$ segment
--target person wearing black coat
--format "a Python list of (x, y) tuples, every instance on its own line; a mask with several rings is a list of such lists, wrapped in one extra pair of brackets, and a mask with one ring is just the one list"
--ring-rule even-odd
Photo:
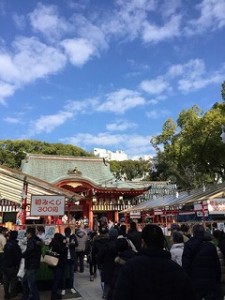
[(61, 295), (65, 295), (66, 289), (66, 271), (68, 274), (68, 283), (70, 290), (72, 294), (76, 294), (76, 290), (74, 288), (74, 275), (76, 256), (76, 252), (75, 248), (78, 247), (78, 241), (76, 235), (72, 233), (72, 231), (70, 227), (66, 227), (64, 230), (65, 235), (64, 240), (64, 241), (66, 244), (67, 253), (66, 257), (65, 264), (63, 279), (63, 291), (62, 289)]
[(114, 292), (113, 300), (135, 300), (139, 299), (164, 300), (194, 300), (194, 293), (190, 278), (180, 266), (171, 260), (171, 256), (168, 251), (164, 250), (165, 240), (162, 230), (158, 225), (148, 224), (143, 228), (142, 235), (142, 247), (139, 253), (135, 257), (128, 260), (120, 269)]
[(108, 293), (107, 300), (112, 300), (113, 298), (113, 294), (115, 287), (116, 282), (118, 277), (119, 272), (121, 268), (129, 259), (133, 258), (136, 254), (136, 253), (132, 248), (127, 238), (117, 238), (116, 243), (115, 241), (117, 253), (116, 259), (115, 257), (114, 261), (115, 265), (114, 267), (114, 271), (110, 284), (110, 288)]
[(97, 261), (98, 261), (98, 265), (101, 266), (101, 279), (104, 283), (103, 298), (107, 299), (108, 300), (108, 294), (110, 290), (114, 272), (115, 267), (115, 263), (114, 261), (116, 257), (118, 252), (116, 246), (116, 240), (118, 236), (118, 230), (113, 228), (112, 227), (109, 231), (109, 239), (102, 248), (98, 254)]
[(140, 233), (137, 229), (137, 226), (136, 222), (132, 221), (130, 224), (130, 227), (128, 231), (127, 238), (131, 240), (138, 252), (141, 248), (141, 231)]
[(62, 282), (64, 272), (65, 264), (67, 257), (67, 250), (65, 240), (63, 235), (59, 233), (55, 233), (53, 238), (50, 244), (49, 243), (49, 248), (54, 252), (59, 254), (59, 259), (58, 263), (56, 267), (51, 267), (53, 274), (53, 281), (51, 295), (51, 300), (56, 300), (61, 299), (61, 295), (58, 294), (58, 290), (61, 286), (60, 285)]
[(221, 269), (216, 247), (207, 237), (204, 227), (200, 224), (193, 225), (193, 236), (185, 243), (184, 248), (182, 259), (182, 266), (192, 280), (194, 287), (196, 295), (196, 299), (199, 300), (203, 299), (217, 300), (219, 296), (220, 291), (219, 290), (221, 275)]
[(33, 300), (40, 300), (39, 291), (38, 292), (37, 281), (37, 274), (40, 267), (41, 251), (43, 243), (40, 239), (36, 236), (34, 227), (28, 227), (26, 233), (27, 241), (27, 245), (26, 250), (22, 253), (22, 257), (25, 258), (25, 274), (22, 281), (23, 296), (23, 300), (26, 300), (30, 298)]
[(17, 275), (19, 268), (22, 255), (22, 253), (17, 240), (18, 232), (16, 231), (10, 231), (9, 233), (9, 237), (4, 247), (3, 260), (3, 281), (4, 287), (5, 299), (9, 299), (15, 297), (17, 294)]
[(102, 276), (101, 271), (102, 267), (101, 262), (98, 261), (98, 254), (99, 254), (101, 250), (108, 241), (109, 239), (108, 232), (108, 228), (104, 226), (102, 228), (100, 225), (99, 231), (99, 235), (95, 236), (93, 240), (92, 251), (92, 260), (93, 264), (97, 265), (98, 268), (100, 272), (100, 279), (101, 283), (102, 291), (104, 290), (104, 283), (102, 279)]

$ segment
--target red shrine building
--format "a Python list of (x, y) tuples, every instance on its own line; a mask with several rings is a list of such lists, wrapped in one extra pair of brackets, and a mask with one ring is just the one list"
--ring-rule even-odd
[[(136, 204), (135, 198), (148, 190), (148, 187), (146, 183), (137, 183), (129, 181), (122, 181), (116, 179), (110, 170), (110, 165), (100, 158), (86, 157), (43, 155), (30, 154), (22, 161), (21, 168), (22, 172), (52, 184), (59, 188), (62, 188), (74, 193), (74, 197), (68, 199), (67, 204), (66, 211), (68, 215), (72, 215), (77, 219), (82, 218), (87, 218), (89, 221), (89, 226), (92, 226), (94, 216), (99, 218), (103, 215), (114, 222), (119, 222), (119, 212), (130, 207), (132, 205)], [(80, 195), (78, 200), (75, 195)]]

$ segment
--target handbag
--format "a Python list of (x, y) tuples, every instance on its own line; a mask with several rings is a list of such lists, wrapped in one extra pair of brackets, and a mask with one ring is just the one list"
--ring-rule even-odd
[(55, 252), (50, 251), (46, 251), (45, 256), (44, 254), (43, 262), (47, 264), (48, 266), (55, 267), (58, 265), (59, 259), (59, 254)]

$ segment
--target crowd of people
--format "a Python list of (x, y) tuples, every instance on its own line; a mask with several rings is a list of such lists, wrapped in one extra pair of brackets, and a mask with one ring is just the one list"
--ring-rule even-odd
[[(76, 272), (84, 272), (84, 261), (86, 255), (89, 268), (90, 281), (94, 281), (99, 272), (103, 299), (110, 300), (136, 300), (140, 299), (167, 300), (224, 300), (225, 290), (225, 232), (215, 229), (211, 232), (201, 224), (195, 224), (191, 229), (185, 224), (172, 224), (170, 237), (165, 237), (161, 228), (154, 224), (148, 224), (139, 232), (136, 222), (131, 222), (128, 226), (122, 223), (116, 225), (103, 219), (94, 230), (89, 230), (83, 223), (74, 231), (70, 227), (66, 227), (63, 233), (55, 233), (48, 247), (52, 251), (58, 254), (58, 265), (50, 267), (53, 277), (51, 289), (51, 300), (58, 300), (68, 291), (73, 294), (77, 293), (74, 284), (76, 280)], [(19, 245), (17, 238), (18, 232), (13, 230), (9, 232), (4, 227), (0, 227), (0, 281), (4, 286), (5, 299), (12, 299), (17, 295), (18, 287), (18, 275), (24, 263), (24, 272), (21, 278), (22, 300), (40, 300), (39, 292), (37, 286), (37, 277), (43, 252), (43, 227), (36, 231), (35, 227), (28, 227), (26, 231), (26, 243)]]

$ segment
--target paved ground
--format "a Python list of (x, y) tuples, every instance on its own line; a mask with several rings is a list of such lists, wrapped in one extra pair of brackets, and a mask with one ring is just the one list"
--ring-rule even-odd
[[(62, 298), (65, 300), (67, 299), (72, 300), (81, 300), (79, 299), (86, 300), (98, 300), (102, 299), (102, 293), (100, 285), (99, 273), (96, 279), (95, 280), (91, 282), (90, 280), (88, 268), (86, 266), (84, 273), (75, 273), (75, 288), (79, 293), (81, 295), (73, 295), (68, 291), (64, 297)], [(40, 294), (40, 300), (49, 300), (50, 298), (50, 291), (41, 291)], [(4, 300), (3, 286), (0, 286), (0, 300)], [(21, 295), (17, 295), (19, 296), (13, 299), (17, 300), (21, 299)]]

